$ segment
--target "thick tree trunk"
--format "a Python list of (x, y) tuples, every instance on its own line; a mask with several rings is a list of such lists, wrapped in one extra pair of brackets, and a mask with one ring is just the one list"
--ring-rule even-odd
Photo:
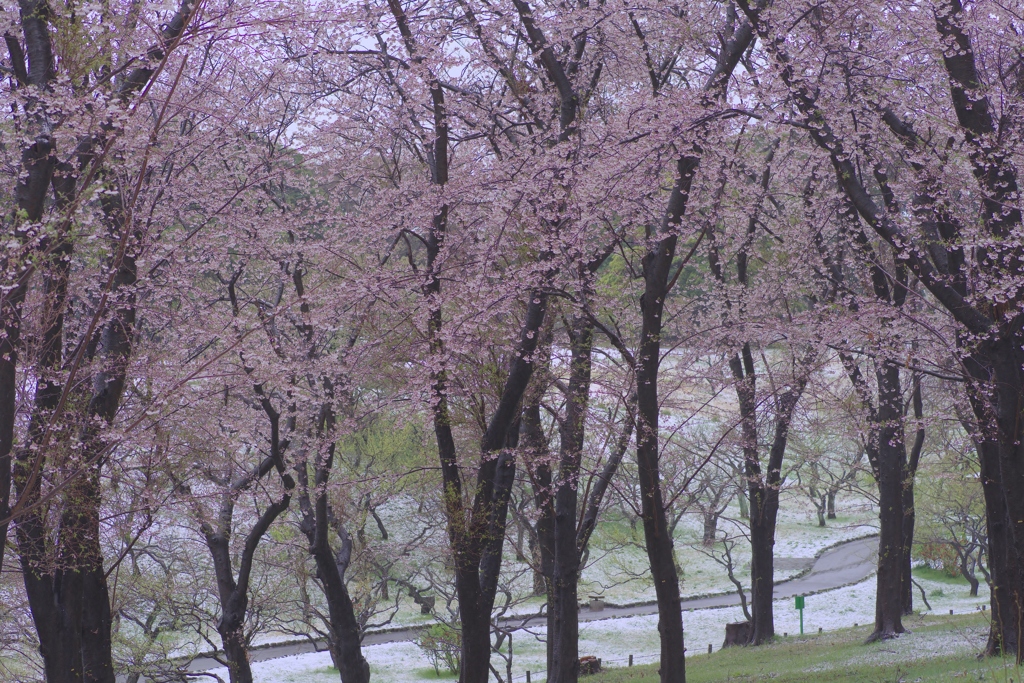
[(253, 678), (242, 626), (244, 619), (245, 604), (241, 608), (241, 613), (223, 615), (217, 630), (221, 637), (223, 650), (228, 663), (229, 683), (253, 683)]
[(1021, 376), (1021, 366), (1024, 356), (1020, 341), (1013, 337), (993, 340), (968, 359), (967, 367), (977, 385), (969, 387), (971, 402), (979, 427), (974, 439), (978, 447), (983, 489), (985, 496), (991, 590), (992, 621), (987, 652), (1017, 655), (1019, 660), (1024, 654), (1024, 573), (1024, 496), (1019, 494), (1024, 488), (1021, 460), (1024, 456), (1024, 446), (1021, 442), (1021, 407), (1024, 403), (1024, 380)]
[(827, 519), (836, 519), (836, 510), (835, 506), (836, 498), (836, 492), (830, 491), (827, 495)]
[(998, 443), (983, 436), (977, 439), (981, 468), (981, 478), (985, 501), (988, 546), (987, 551), (990, 589), (991, 625), (985, 653), (992, 655), (1004, 653), (1013, 654), (1019, 652), (1018, 644), (1022, 631), (1021, 611), (1019, 606), (1024, 597), (1021, 593), (1021, 575), (1010, 533), (1005, 493), (998, 466)]
[(751, 506), (750, 529), (751, 555), (751, 597), (750, 606), (752, 627), (750, 637), (750, 645), (761, 645), (774, 639), (773, 589), (774, 585), (774, 550), (775, 534), (779, 502), (778, 490), (770, 487), (752, 486), (750, 494)]
[(902, 581), (903, 577), (903, 526), (902, 501), (899, 489), (900, 476), (893, 466), (883, 469), (879, 482), (880, 500), (880, 532), (878, 566), (876, 581), (876, 610), (874, 631), (868, 640), (872, 641), (894, 637), (904, 631), (901, 620), (903, 609)]
[(486, 601), (479, 588), (479, 578), (464, 575), (457, 588), (459, 600), (462, 645), (460, 683), (487, 683), (489, 676), (491, 645), (491, 610), (492, 604)]

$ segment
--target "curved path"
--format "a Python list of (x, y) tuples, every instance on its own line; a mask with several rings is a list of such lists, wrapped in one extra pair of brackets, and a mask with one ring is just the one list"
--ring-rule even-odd
[[(828, 550), (815, 559), (809, 572), (799, 577), (777, 583), (774, 589), (774, 598), (781, 599), (830, 590), (857, 583), (871, 576), (876, 571), (878, 536), (873, 536), (845, 542)], [(250, 660), (254, 662), (325, 650), (327, 644), (321, 641), (280, 644), (250, 650)], [(619, 607), (608, 606), (600, 611), (580, 610), (580, 621), (587, 621), (648, 615), (658, 613), (655, 603)], [(738, 593), (731, 593), (682, 600), (681, 605), (684, 611), (735, 606), (740, 604)], [(363, 646), (416, 640), (419, 628), (406, 628), (383, 632), (368, 633), (363, 640)], [(208, 657), (198, 657), (189, 666), (189, 671), (203, 671), (223, 665)], [(544, 625), (547, 621), (543, 616), (525, 620), (511, 619), (506, 621), (519, 627)]]

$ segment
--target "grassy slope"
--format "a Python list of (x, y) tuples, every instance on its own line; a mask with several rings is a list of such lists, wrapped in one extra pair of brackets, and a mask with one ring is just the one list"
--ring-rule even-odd
[[(870, 631), (867, 627), (845, 629), (819, 636), (781, 639), (777, 643), (759, 648), (731, 648), (710, 654), (691, 655), (687, 661), (687, 683), (739, 682), (771, 680), (775, 683), (816, 683), (822, 681), (841, 681), (845, 683), (898, 683), (960, 681), (1022, 681), (1022, 671), (1010, 659), (977, 657), (987, 631), (987, 622), (980, 613), (960, 616), (915, 616), (906, 618), (905, 625), (912, 632), (896, 640), (868, 645), (863, 644)], [(658, 683), (657, 665), (615, 669), (583, 679), (590, 683)]]

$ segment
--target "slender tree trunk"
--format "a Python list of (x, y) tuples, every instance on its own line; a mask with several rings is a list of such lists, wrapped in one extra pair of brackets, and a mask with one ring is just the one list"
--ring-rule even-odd
[(704, 546), (709, 547), (715, 543), (717, 531), (717, 527), (719, 516), (715, 511), (705, 511), (703, 515), (703, 525), (702, 542)]
[[(552, 475), (547, 438), (543, 430), (540, 412), (540, 399), (544, 388), (532, 385), (524, 399), (524, 407), (521, 428), (522, 449), (530, 465), (528, 469), (533, 484), (534, 502), (539, 514), (535, 528), (536, 538), (534, 550), (535, 554), (534, 589), (547, 596), (547, 631), (546, 654), (547, 658), (546, 671), (551, 672), (555, 670), (554, 658), (558, 634), (557, 619), (559, 613), (558, 596), (553, 584), (554, 570), (555, 525), (552, 495)], [(547, 343), (544, 351), (540, 352), (542, 367), (547, 365)]]
[(912, 575), (914, 534), (916, 525), (915, 502), (913, 483), (911, 481), (909, 485), (905, 484), (903, 490), (903, 545), (901, 577), (901, 591), (902, 595), (901, 602), (903, 614), (910, 615), (914, 613), (913, 598), (913, 579)]
[(914, 440), (907, 458), (903, 487), (903, 511), (904, 515), (903, 536), (902, 606), (904, 615), (914, 614), (913, 597), (912, 557), (916, 518), (914, 487), (917, 470), (924, 444), (925, 434), (923, 419), (923, 406), (920, 375), (915, 374), (912, 380), (913, 384), (912, 405), (917, 427)]
[(637, 459), (645, 542), (655, 587), (659, 618), (661, 683), (684, 683), (685, 677), (684, 642), (678, 578), (673, 544), (661, 491), (659, 461), (660, 454), (658, 374), (660, 363), (660, 343), (662, 320), (669, 273), (677, 238), (667, 230), (681, 216), (692, 179), (698, 164), (698, 159), (684, 158), (679, 161), (672, 201), (681, 202), (678, 211), (669, 210), (660, 241), (644, 258), (645, 289), (641, 303), (643, 317), (640, 348), (636, 361), (638, 411), (637, 424)]
[(827, 495), (827, 519), (836, 519), (836, 510), (835, 506), (836, 496), (836, 492), (830, 491)]
[(879, 554), (877, 575), (875, 628), (868, 641), (892, 638), (903, 632), (902, 618), (904, 601), (903, 585), (904, 571), (904, 526), (906, 522), (903, 505), (906, 492), (906, 455), (899, 367), (888, 361), (882, 361), (876, 373), (878, 388), (878, 405), (872, 437), (872, 447), (876, 454), (875, 472), (879, 488), (880, 524)]
[(333, 658), (343, 683), (368, 683), (370, 676), (369, 664), (361, 653), (361, 631), (354, 612), (354, 608), (337, 561), (333, 555), (329, 546), (314, 544), (311, 548), (327, 604), (330, 624), (329, 645), (334, 656)]
[[(361, 652), (361, 631), (345, 580), (345, 575), (351, 556), (351, 540), (342, 526), (340, 532), (342, 547), (335, 555), (329, 542), (332, 514), (327, 493), (335, 452), (335, 413), (330, 404), (325, 402), (318, 417), (318, 440), (326, 440), (327, 446), (314, 467), (314, 486), (310, 495), (308, 463), (306, 457), (299, 458), (294, 468), (299, 480), (299, 501), (302, 517), (301, 528), (309, 543), (309, 551), (314, 560), (328, 609), (329, 627), (328, 644), (342, 683), (368, 683), (370, 676), (369, 665)], [(324, 384), (329, 396), (333, 396), (333, 385), (328, 382)]]
[(741, 354), (734, 355), (730, 362), (731, 371), (737, 381), (736, 389), (741, 411), (744, 456), (750, 503), (751, 580), (751, 627), (750, 645), (760, 645), (771, 641), (775, 637), (773, 604), (774, 584), (774, 545), (782, 482), (781, 470), (788, 441), (788, 432), (796, 406), (806, 387), (808, 375), (814, 356), (810, 353), (802, 362), (802, 367), (791, 388), (778, 397), (774, 432), (765, 469), (761, 467), (757, 431), (756, 372), (749, 343), (744, 345)]
[(554, 502), (554, 559), (553, 588), (556, 611), (555, 624), (557, 631), (552, 660), (552, 668), (548, 673), (548, 680), (554, 683), (575, 683), (579, 676), (579, 654), (578, 650), (579, 618), (578, 584), (581, 558), (577, 544), (577, 516), (579, 480), (586, 417), (588, 406), (592, 364), (593, 325), (585, 315), (573, 317), (570, 333), (571, 361), (565, 419), (562, 424), (559, 469)]
[(740, 519), (749, 519), (749, 514), (750, 516), (748, 499), (745, 491), (741, 490), (738, 494), (738, 498), (740, 514)]

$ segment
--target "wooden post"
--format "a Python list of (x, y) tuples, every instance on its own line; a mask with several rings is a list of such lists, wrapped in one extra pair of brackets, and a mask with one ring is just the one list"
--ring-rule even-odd
[(630, 654), (628, 660), (628, 666), (631, 667), (633, 666), (633, 654)]
[(531, 673), (528, 669), (526, 672), (526, 683), (531, 683)]
[(712, 654), (712, 644), (708, 644), (708, 654)]

